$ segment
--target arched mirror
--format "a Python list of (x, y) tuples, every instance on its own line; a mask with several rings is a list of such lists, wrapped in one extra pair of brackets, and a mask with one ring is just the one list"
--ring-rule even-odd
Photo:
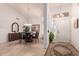
[(19, 27), (18, 23), (14, 22), (13, 24), (12, 22), (12, 32), (19, 32)]

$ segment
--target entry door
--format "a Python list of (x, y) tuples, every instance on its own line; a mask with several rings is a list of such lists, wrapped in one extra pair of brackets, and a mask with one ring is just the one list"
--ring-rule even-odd
[(67, 20), (63, 19), (65, 20), (57, 20), (55, 21), (56, 31), (56, 39), (53, 41), (60, 42), (69, 42), (70, 40), (70, 21), (66, 19)]

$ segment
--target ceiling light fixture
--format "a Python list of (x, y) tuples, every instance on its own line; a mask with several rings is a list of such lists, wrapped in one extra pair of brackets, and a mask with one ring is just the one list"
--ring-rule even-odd
[(60, 3), (59, 10), (59, 15), (60, 17), (64, 17), (63, 13), (60, 11), (62, 11), (62, 7)]

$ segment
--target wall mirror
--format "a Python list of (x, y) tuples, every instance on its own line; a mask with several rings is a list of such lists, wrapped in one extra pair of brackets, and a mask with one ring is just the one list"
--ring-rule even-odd
[(19, 32), (19, 24), (15, 22), (13, 23), (12, 24), (12, 32)]

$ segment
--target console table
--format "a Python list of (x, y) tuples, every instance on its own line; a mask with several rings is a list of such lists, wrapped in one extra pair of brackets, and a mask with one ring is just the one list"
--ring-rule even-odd
[(8, 33), (8, 41), (10, 41), (8, 42), (17, 40), (22, 39), (22, 37), (21, 32), (17, 32), (19, 33)]

